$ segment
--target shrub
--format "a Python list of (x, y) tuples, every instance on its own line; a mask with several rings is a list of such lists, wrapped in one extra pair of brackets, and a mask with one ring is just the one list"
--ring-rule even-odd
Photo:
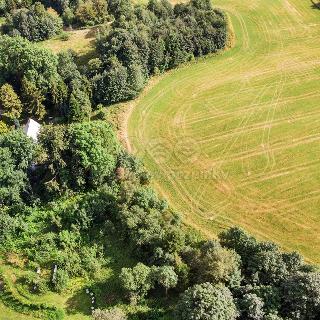
[(0, 136), (0, 205), (9, 205), (21, 203), (23, 198), (27, 191), (29, 186), (29, 182), (27, 176), (27, 170), (29, 167), (34, 156), (35, 150), (35, 146), (32, 140), (28, 137), (20, 130), (14, 130)]
[(176, 287), (176, 286), (178, 282), (178, 277), (174, 270), (174, 268), (170, 266), (163, 266), (161, 267), (153, 267), (151, 270), (151, 277), (152, 277), (154, 282), (155, 282), (164, 288), (165, 288), (166, 293), (166, 297), (167, 295), (168, 289)]
[(47, 292), (49, 288), (48, 289), (48, 284), (46, 280), (47, 279), (45, 279), (39, 275), (33, 272), (29, 272), (23, 279), (24, 283), (27, 285), (30, 292), (35, 293), (42, 294)]
[(119, 151), (119, 145), (115, 134), (110, 125), (101, 121), (97, 121), (93, 122), (85, 122), (71, 125), (68, 134), (70, 138), (70, 156), (68, 165), (70, 165), (70, 172), (76, 188), (100, 186), (105, 181), (115, 169), (116, 161), (116, 157)]
[(97, 309), (93, 311), (92, 315), (94, 320), (127, 320), (127, 317), (124, 312), (120, 309), (115, 307), (116, 308), (108, 309), (110, 310), (105, 310)]
[(264, 319), (264, 303), (261, 298), (254, 294), (245, 294), (240, 300), (239, 305), (240, 303), (241, 316), (243, 319), (260, 320)]
[(58, 269), (53, 275), (53, 276), (52, 280), (53, 288), (56, 292), (61, 293), (68, 285), (69, 280), (69, 276), (67, 272), (66, 271), (62, 269)]
[(105, 22), (107, 21), (109, 17), (107, 9), (107, 2), (104, 0), (88, 0), (86, 1), (80, 1), (75, 12), (74, 19), (75, 17), (75, 23), (76, 23), (83, 26), (92, 26), (96, 24), (100, 24)]
[(185, 257), (191, 267), (191, 271), (195, 282), (201, 283), (204, 282), (210, 282), (215, 284), (222, 283), (227, 285), (230, 287), (235, 287), (240, 286), (241, 276), (241, 269), (240, 271), (241, 260), (238, 254), (233, 250), (224, 248), (216, 241), (210, 241), (203, 243), (200, 249), (193, 249), (185, 253)]
[(6, 123), (1, 120), (0, 121), (0, 135), (7, 133), (9, 130), (9, 129), (6, 124)]
[(59, 34), (59, 39), (62, 41), (68, 41), (70, 37), (68, 33), (66, 32), (61, 32), (60, 36)]

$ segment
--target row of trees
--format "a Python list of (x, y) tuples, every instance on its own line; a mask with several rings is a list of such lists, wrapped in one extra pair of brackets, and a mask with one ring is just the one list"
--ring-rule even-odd
[(88, 73), (93, 85), (93, 96), (96, 103), (110, 104), (136, 97), (146, 83), (150, 76), (177, 66), (196, 57), (218, 51), (225, 46), (227, 37), (226, 20), (222, 12), (213, 8), (210, 0), (193, 0), (187, 4), (179, 4), (174, 7), (166, 0), (150, 0), (147, 6), (134, 6), (128, 1), (109, 1), (109, 9), (115, 18), (111, 29), (107, 28), (97, 39), (97, 50), (100, 57), (91, 62)]
[(238, 228), (233, 228), (219, 235), (220, 241), (193, 243), (180, 251), (185, 268), (181, 268), (181, 263), (174, 262), (172, 267), (150, 267), (140, 264), (130, 269), (123, 269), (120, 278), (124, 289), (134, 301), (144, 298), (152, 288), (159, 285), (167, 290), (171, 288), (181, 291), (181, 282), (183, 278), (186, 290), (181, 296), (175, 310), (175, 319), (184, 320), (191, 320), (196, 319), (203, 320), (210, 319), (231, 320), (235, 319), (248, 320), (278, 320), (285, 319), (304, 320), (317, 319), (320, 315), (320, 274), (314, 267), (304, 264), (301, 257), (296, 253), (282, 253), (275, 244), (267, 242), (259, 242), (254, 238)]

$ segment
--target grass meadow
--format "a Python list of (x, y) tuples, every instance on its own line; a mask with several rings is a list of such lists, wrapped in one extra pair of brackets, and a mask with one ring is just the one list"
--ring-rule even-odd
[(320, 263), (320, 44), (319, 40), (320, 12), (309, 0), (291, 0), (255, 1), (239, 0), (229, 1), (216, 0), (215, 5), (225, 10), (231, 18), (236, 40), (233, 48), (221, 54), (196, 61), (168, 73), (156, 79), (134, 103), (126, 125), (130, 149), (141, 158), (153, 176), (155, 186), (174, 208), (183, 214), (185, 223), (201, 231), (206, 236), (213, 237), (220, 231), (230, 226), (239, 225), (259, 238), (276, 241), (285, 249), (298, 250), (310, 262)]
[(76, 30), (72, 30), (64, 32), (65, 38), (58, 36), (54, 38), (40, 42), (40, 45), (51, 50), (55, 53), (58, 53), (63, 51), (72, 50), (79, 56), (80, 63), (86, 63), (90, 59), (95, 57), (95, 48), (94, 46), (97, 29), (96, 27), (87, 28)]

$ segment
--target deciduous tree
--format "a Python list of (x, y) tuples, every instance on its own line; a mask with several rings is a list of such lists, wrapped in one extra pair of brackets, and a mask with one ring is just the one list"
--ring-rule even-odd
[(17, 119), (20, 117), (22, 110), (22, 105), (20, 100), (18, 96), (15, 92), (13, 88), (10, 84), (6, 83), (0, 88), (0, 109), (5, 116), (12, 120)]
[(237, 318), (238, 312), (231, 293), (229, 289), (222, 285), (217, 285), (215, 286), (209, 283), (204, 283), (190, 288), (183, 294), (176, 308), (176, 319), (179, 320), (233, 320)]

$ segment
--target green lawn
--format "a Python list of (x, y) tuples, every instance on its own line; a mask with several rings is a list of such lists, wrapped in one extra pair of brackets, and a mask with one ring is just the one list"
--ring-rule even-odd
[(31, 316), (25, 315), (23, 315), (18, 313), (8, 308), (1, 303), (1, 300), (0, 303), (0, 320), (35, 320), (38, 319)]
[(130, 147), (144, 162), (153, 175), (157, 190), (170, 200), (171, 205), (184, 214), (186, 223), (197, 228), (210, 237), (214, 237), (220, 230), (233, 225), (240, 225), (259, 238), (276, 241), (285, 249), (298, 250), (310, 261), (320, 263), (320, 140), (320, 44), (319, 39), (320, 11), (312, 7), (310, 0), (275, 0), (271, 1), (225, 0), (215, 0), (215, 4), (226, 11), (231, 17), (236, 36), (236, 44), (232, 49), (218, 56), (204, 59), (170, 72), (152, 83), (135, 103), (127, 124)]

